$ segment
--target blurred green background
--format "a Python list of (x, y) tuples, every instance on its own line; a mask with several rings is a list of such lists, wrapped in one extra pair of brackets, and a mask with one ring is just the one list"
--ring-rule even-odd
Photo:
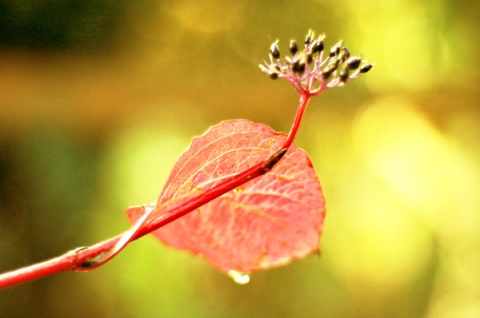
[(376, 65), (372, 72), (344, 88), (331, 90), (312, 100), (296, 141), (310, 155), (323, 186), (328, 208), (320, 256), (312, 256), (281, 268), (255, 273), (250, 284), (241, 287), (200, 258), (163, 246), (150, 236), (137, 241), (104, 267), (87, 274), (63, 273), (0, 291), (0, 317), (470, 317), (480, 317), (480, 168), (479, 53), (480, 1), (346, 1), (152, 1), (1, 0), (0, 5), (0, 273), (50, 258), (76, 247), (95, 243), (130, 228), (123, 211), (129, 206), (156, 200), (172, 166), (193, 137), (225, 119), (244, 118), (270, 125), (278, 131), (289, 131), (299, 96), (285, 81), (271, 81), (256, 67), (268, 54), (268, 47), (277, 37), (284, 51), (291, 37), (302, 40), (309, 28), (327, 35), (327, 47), (342, 39), (354, 55), (358, 53)]

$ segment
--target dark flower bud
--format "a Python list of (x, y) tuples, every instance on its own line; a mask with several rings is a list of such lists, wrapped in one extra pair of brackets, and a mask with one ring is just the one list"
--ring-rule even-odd
[(291, 54), (294, 55), (298, 52), (298, 49), (297, 44), (295, 40), (291, 40), (289, 49), (290, 49)]
[(337, 70), (339, 62), (337, 59), (337, 62), (329, 64), (324, 70), (322, 73), (322, 77), (325, 79), (328, 79), (333, 72)]
[(340, 52), (341, 41), (339, 42), (331, 48), (330, 53), (330, 57), (332, 57), (338, 55)]
[(293, 72), (299, 74), (303, 74), (305, 70), (305, 63), (299, 61), (295, 61), (292, 66), (292, 68)]
[(307, 55), (306, 53), (306, 63), (308, 64), (312, 63), (313, 59), (313, 57), (312, 53), (308, 53)]
[(360, 69), (360, 73), (366, 73), (373, 67), (372, 64), (367, 64), (363, 66)]
[(345, 47), (343, 49), (342, 61), (345, 61), (350, 58), (350, 54), (349, 50)]
[(341, 61), (339, 58), (331, 58), (329, 64), (328, 62), (327, 68), (331, 68), (330, 67), (334, 69), (337, 69)]
[(335, 69), (326, 69), (328, 70), (324, 70), (321, 74), (323, 79), (326, 80), (330, 77), (334, 70)]
[(276, 80), (278, 77), (278, 73), (274, 72), (275, 73), (270, 73), (269, 75), (272, 80)]
[(357, 69), (360, 65), (361, 61), (361, 59), (357, 57), (352, 57), (347, 60), (347, 65), (349, 69), (353, 70)]
[(280, 54), (278, 46), (278, 41), (275, 42), (270, 46), (270, 50), (273, 58), (278, 59), (280, 58)]
[(305, 42), (303, 42), (307, 45), (309, 45), (311, 42), (311, 40), (313, 36), (313, 31), (311, 30), (310, 29), (305, 39)]
[(342, 82), (346, 82), (348, 78), (349, 74), (347, 73), (349, 73), (349, 69), (347, 68), (342, 69), (339, 73), (339, 77)]
[(312, 54), (323, 51), (324, 47), (324, 45), (323, 40), (317, 40), (312, 43)]

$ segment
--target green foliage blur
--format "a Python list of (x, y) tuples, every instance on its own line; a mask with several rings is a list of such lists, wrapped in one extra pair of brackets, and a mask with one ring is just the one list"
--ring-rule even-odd
[(151, 1), (1, 0), (0, 5), (0, 273), (47, 259), (77, 247), (93, 244), (130, 228), (123, 211), (129, 206), (155, 201), (176, 159), (195, 137), (224, 119), (242, 118), (265, 123), (280, 131), (289, 131), (299, 96), (285, 81), (272, 81), (256, 67), (268, 54), (268, 46), (278, 38), (285, 52), (290, 38), (303, 39), (308, 29), (327, 34), (327, 48), (342, 39), (352, 52), (376, 64), (372, 72), (343, 88), (331, 90), (312, 100), (296, 141), (310, 156), (323, 186), (327, 204), (327, 215), (320, 253), (281, 268), (255, 273), (250, 284), (241, 287), (200, 258), (167, 248), (149, 236), (134, 243), (111, 262), (90, 274), (64, 273), (0, 291), (0, 317), (441, 317), (480, 317), (480, 165), (479, 54), (480, 1), (355, 1), (351, 0), (323, 1)]

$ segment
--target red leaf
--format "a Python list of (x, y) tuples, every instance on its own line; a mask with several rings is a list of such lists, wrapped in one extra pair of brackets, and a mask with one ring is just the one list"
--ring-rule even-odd
[[(168, 245), (202, 255), (213, 265), (223, 271), (234, 270), (247, 273), (260, 269), (284, 264), (317, 250), (324, 219), (324, 201), (319, 181), (305, 152), (292, 145), (282, 160), (267, 174), (251, 181), (233, 191), (227, 193), (185, 216), (153, 232), (155, 236)], [(168, 206), (172, 204), (181, 204), (190, 197), (208, 189), (228, 178), (268, 158), (281, 147), (286, 136), (275, 132), (268, 126), (243, 120), (234, 120), (225, 122), (213, 127), (202, 136), (194, 139), (190, 147), (178, 160), (157, 202), (157, 206)], [(130, 220), (133, 224), (144, 214), (144, 209), (132, 208), (127, 211)]]

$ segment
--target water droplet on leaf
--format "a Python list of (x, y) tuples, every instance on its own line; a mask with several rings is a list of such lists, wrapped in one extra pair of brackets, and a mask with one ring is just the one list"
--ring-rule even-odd
[(228, 272), (228, 276), (232, 278), (233, 279), (235, 283), (242, 285), (249, 283), (250, 279), (249, 275), (235, 270), (231, 270), (229, 271)]

